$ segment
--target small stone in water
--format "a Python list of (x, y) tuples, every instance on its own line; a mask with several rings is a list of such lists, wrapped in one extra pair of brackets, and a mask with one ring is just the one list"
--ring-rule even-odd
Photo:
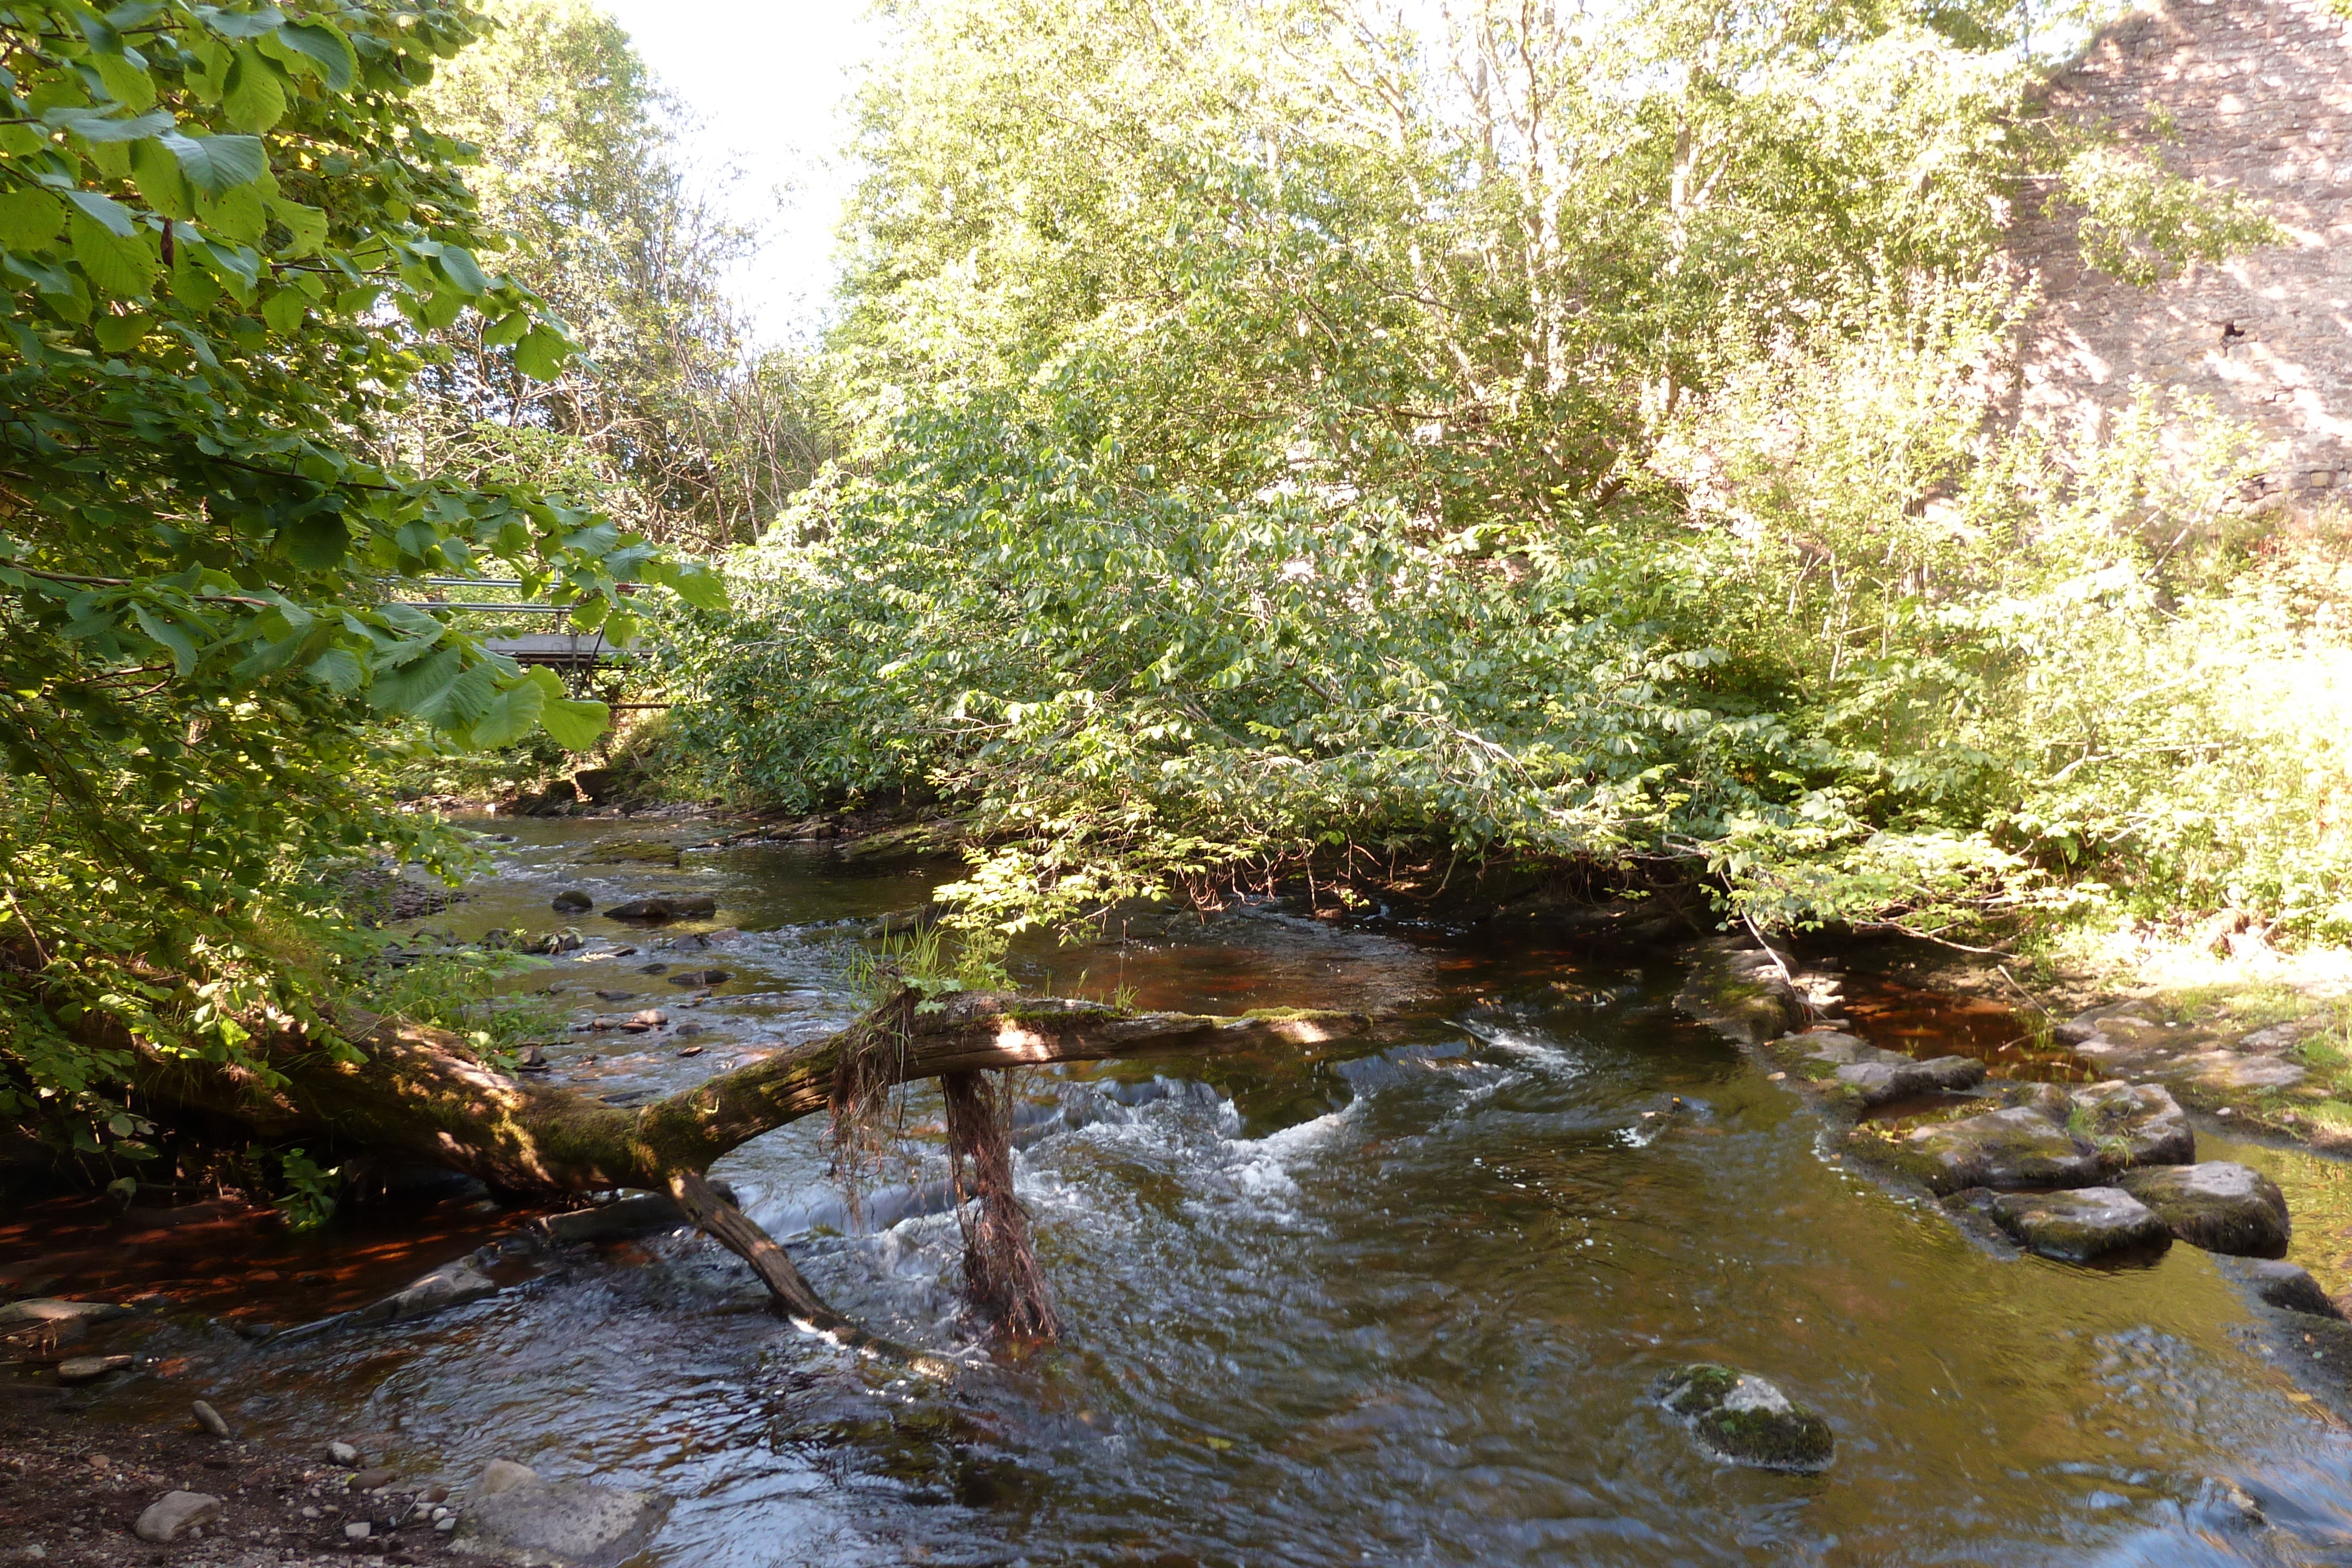
[(396, 1479), (396, 1471), (387, 1468), (377, 1468), (357, 1471), (351, 1479), (350, 1484), (354, 1490), (369, 1490), (387, 1485)]
[(670, 967), (667, 963), (649, 963), (642, 967), (637, 972), (651, 975), (666, 974)]
[(435, 1520), (434, 1527), (436, 1531), (446, 1533), (453, 1531), (457, 1521), (455, 1515), (446, 1513)]
[(216, 1437), (226, 1438), (231, 1435), (226, 1421), (211, 1405), (202, 1399), (193, 1402), (192, 1411), (197, 1422), (208, 1432)]
[(678, 1057), (688, 1058), (699, 1055), (705, 1051), (705, 1047), (698, 1044), (691, 1044), (679, 1049), (676, 1053)]
[(730, 971), (716, 968), (709, 968), (668, 976), (668, 983), (688, 988), (713, 986), (726, 982), (732, 977)]

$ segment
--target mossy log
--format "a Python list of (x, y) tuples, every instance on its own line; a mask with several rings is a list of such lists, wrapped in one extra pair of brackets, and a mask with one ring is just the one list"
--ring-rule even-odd
[(1038, 1281), (1024, 1223), (1012, 1208), (1003, 1117), (976, 1114), (976, 1074), (1013, 1067), (1116, 1058), (1205, 1055), (1338, 1038), (1370, 1027), (1361, 1016), (1289, 1009), (1234, 1018), (1130, 1011), (1093, 1002), (970, 991), (928, 1002), (908, 991), (834, 1036), (773, 1054), (639, 1108), (613, 1107), (570, 1090), (502, 1071), (450, 1033), (352, 1012), (339, 1020), (355, 1052), (334, 1051), (300, 1039), (280, 1040), (268, 1056), (279, 1082), (266, 1086), (247, 1071), (140, 1053), (139, 1087), (152, 1103), (232, 1117), (267, 1136), (331, 1135), (340, 1145), (418, 1159), (469, 1174), (511, 1194), (555, 1197), (631, 1187), (669, 1192), (702, 1229), (744, 1259), (797, 1322), (874, 1350), (908, 1354), (868, 1336), (825, 1306), (799, 1276), (782, 1248), (709, 1185), (711, 1162), (769, 1131), (844, 1104), (843, 1086), (857, 1072), (894, 1083), (941, 1076), (956, 1092), (955, 1158), (982, 1174), (976, 1192), (992, 1255), (967, 1261), (976, 1303), (1014, 1332), (1050, 1333), (1055, 1317), (1040, 1293), (1006, 1292), (1006, 1274)]

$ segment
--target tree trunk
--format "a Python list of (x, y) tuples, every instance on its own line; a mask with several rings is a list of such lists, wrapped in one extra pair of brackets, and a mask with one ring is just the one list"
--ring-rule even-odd
[(626, 1187), (669, 1192), (701, 1229), (744, 1259), (795, 1322), (863, 1349), (923, 1363), (932, 1359), (872, 1337), (825, 1305), (803, 1281), (782, 1248), (711, 1187), (705, 1176), (712, 1161), (757, 1136), (805, 1116), (856, 1103), (844, 1090), (940, 1076), (948, 1094), (950, 1161), (958, 1196), (978, 1205), (965, 1223), (967, 1291), (974, 1305), (1005, 1333), (1047, 1336), (1056, 1325), (1012, 1187), (1005, 1106), (982, 1076), (993, 1069), (1112, 1058), (1213, 1054), (1283, 1042), (1307, 1043), (1363, 1031), (1369, 1021), (1356, 1015), (1283, 1010), (1230, 1018), (1132, 1013), (1092, 1001), (960, 992), (929, 1003), (911, 990), (884, 1003), (846, 1030), (734, 1070), (640, 1108), (620, 1108), (481, 1062), (455, 1035), (354, 1013), (343, 1020), (355, 1051), (290, 1039), (269, 1053), (281, 1082), (270, 1087), (230, 1068), (139, 1053), (138, 1088), (153, 1102), (232, 1116), (270, 1137), (320, 1134), (463, 1171), (509, 1191), (566, 1196)]

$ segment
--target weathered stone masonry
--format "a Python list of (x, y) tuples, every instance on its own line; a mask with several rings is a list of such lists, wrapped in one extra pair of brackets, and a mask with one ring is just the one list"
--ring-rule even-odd
[[(2027, 417), (2101, 428), (2139, 382), (2199, 393), (2284, 447), (2263, 489), (2300, 504), (2352, 486), (2352, 22), (2324, 0), (2163, 0), (2100, 33), (2081, 60), (2051, 83), (2050, 107), (2071, 119), (2105, 121), (2175, 171), (2254, 196), (2293, 239), (2220, 265), (2198, 264), (2145, 291), (2084, 267), (2073, 242), (2073, 219), (2024, 215), (2013, 232), (2012, 255), (2039, 272), (2047, 304), (2028, 332), (2021, 397)], [(2160, 115), (2175, 122), (2171, 141), (2156, 134)]]

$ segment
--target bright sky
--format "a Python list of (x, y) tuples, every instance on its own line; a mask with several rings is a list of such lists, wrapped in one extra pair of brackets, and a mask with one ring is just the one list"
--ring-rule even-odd
[(860, 0), (601, 0), (631, 36), (643, 58), (703, 123), (687, 145), (690, 158), (705, 172), (731, 166), (740, 173), (727, 205), (737, 218), (760, 225), (768, 236), (760, 255), (736, 279), (738, 296), (753, 315), (761, 336), (772, 343), (803, 335), (822, 318), (833, 278), (834, 228), (850, 175), (836, 155), (847, 124), (844, 111), (856, 68), (874, 55), (882, 33)]

